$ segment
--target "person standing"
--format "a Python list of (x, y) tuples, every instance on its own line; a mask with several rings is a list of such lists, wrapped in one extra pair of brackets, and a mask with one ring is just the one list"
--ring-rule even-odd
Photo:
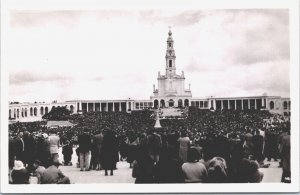
[(84, 132), (79, 136), (78, 141), (79, 147), (78, 149), (79, 153), (80, 167), (80, 171), (89, 171), (89, 166), (91, 143), (91, 139), (89, 135), (85, 132)]
[(156, 130), (154, 129), (152, 129), (147, 137), (147, 144), (148, 154), (149, 154), (151, 158), (155, 163), (159, 161), (159, 155), (161, 151), (162, 147), (162, 143), (160, 135), (156, 134)]
[(260, 131), (256, 129), (255, 134), (252, 139), (253, 145), (253, 149), (254, 159), (257, 160), (260, 165), (261, 165), (265, 164), (263, 163), (265, 156), (264, 158), (263, 151), (263, 144), (264, 142), (263, 137), (264, 136), (260, 135)]
[(96, 150), (95, 152), (96, 158), (96, 164), (97, 162), (96, 170), (101, 170), (102, 166), (101, 168), (101, 152), (102, 148), (103, 136), (102, 132), (99, 131), (95, 136), (94, 134), (94, 139), (93, 139)]
[(71, 166), (72, 165), (71, 158), (72, 160), (73, 148), (72, 146), (68, 140), (66, 140), (66, 145), (63, 146), (62, 152), (64, 159), (64, 165), (69, 166)]
[(10, 132), (9, 137), (9, 169), (11, 170), (13, 168), (14, 164), (15, 156), (14, 141), (15, 141), (12, 135), (11, 134)]
[(48, 138), (49, 142), (50, 149), (51, 159), (53, 162), (58, 160), (59, 154), (58, 156), (59, 148), (60, 143), (59, 145), (60, 138), (56, 135), (56, 130), (54, 129), (53, 128), (50, 132), (50, 134)]
[(32, 135), (27, 131), (25, 131), (23, 136), (24, 146), (24, 159), (26, 166), (27, 169), (29, 173), (32, 173), (33, 169), (33, 164), (36, 153), (36, 143)]
[(16, 156), (16, 160), (19, 160), (23, 162), (24, 164), (24, 145), (23, 136), (23, 132), (19, 132), (17, 137), (14, 141), (14, 145), (13, 143), (14, 147), (13, 145), (15, 156)]
[(108, 170), (110, 170), (110, 175), (113, 175), (113, 170), (116, 169), (116, 164), (118, 160), (118, 141), (114, 132), (110, 131), (106, 131), (103, 138), (102, 147), (101, 164), (103, 168), (105, 171), (105, 176), (109, 175), (108, 174)]
[(179, 144), (179, 157), (183, 162), (187, 162), (187, 158), (188, 152), (190, 145), (190, 140), (186, 133), (187, 132), (182, 132), (181, 136), (178, 140)]
[(282, 158), (282, 167), (283, 171), (282, 175), (281, 182), (290, 183), (291, 181), (291, 170), (290, 166), (291, 162), (290, 161), (290, 134), (289, 129), (285, 129), (285, 133), (286, 132), (288, 133), (286, 135), (282, 137), (281, 144), (281, 151), (280, 151)]

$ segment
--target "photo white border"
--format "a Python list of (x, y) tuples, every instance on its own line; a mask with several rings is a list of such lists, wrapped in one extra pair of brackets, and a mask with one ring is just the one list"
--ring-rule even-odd
[[(217, 192), (299, 192), (299, 0), (293, 0), (286, 1), (282, 0), (249, 0), (245, 1), (235, 0), (163, 0), (88, 0), (26, 0), (11, 0), (9, 1), (1, 1), (1, 104), (1, 192), (4, 193), (100, 193), (136, 193), (140, 192), (149, 193), (161, 193), (165, 192), (174, 193), (185, 193), (192, 192), (196, 193)], [(5, 51), (6, 39), (6, 28), (9, 24), (9, 12), (12, 10), (86, 10), (109, 9), (127, 9), (131, 10), (142, 9), (161, 9), (163, 10), (174, 9), (260, 9), (289, 9), (290, 17), (290, 94), (292, 104), (291, 111), (291, 145), (291, 158), (292, 184), (274, 183), (246, 184), (145, 184), (136, 185), (134, 184), (82, 184), (60, 185), (38, 185), (34, 184), (28, 185), (8, 185), (8, 178), (8, 115), (8, 74), (6, 63), (6, 55)]]

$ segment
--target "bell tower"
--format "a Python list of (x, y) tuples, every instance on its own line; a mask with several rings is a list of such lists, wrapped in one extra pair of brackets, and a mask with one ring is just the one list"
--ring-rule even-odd
[(174, 42), (172, 36), (171, 28), (169, 27), (168, 37), (167, 41), (167, 45), (166, 56), (165, 55), (166, 61), (166, 76), (169, 78), (175, 75), (176, 75), (176, 71), (175, 60), (176, 58), (174, 48)]

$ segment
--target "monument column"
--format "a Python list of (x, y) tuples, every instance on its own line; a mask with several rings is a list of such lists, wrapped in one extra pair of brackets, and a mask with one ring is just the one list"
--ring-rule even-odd
[(236, 104), (237, 106), (236, 101), (238, 100), (234, 100), (235, 102), (235, 110), (237, 110)]
[(248, 99), (248, 109), (251, 109), (250, 104), (250, 99)]
[(221, 110), (223, 110), (224, 109), (223, 104), (223, 100), (221, 100)]
[(243, 99), (241, 99), (241, 110), (245, 110), (243, 108)]

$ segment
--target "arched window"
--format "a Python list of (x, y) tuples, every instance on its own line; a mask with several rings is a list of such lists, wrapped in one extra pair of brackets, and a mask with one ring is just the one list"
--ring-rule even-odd
[(187, 107), (189, 106), (189, 101), (190, 100), (186, 99), (184, 101), (184, 106)]
[(27, 108), (25, 108), (25, 114), (24, 112), (26, 118), (27, 116)]
[(45, 107), (45, 114), (48, 114), (48, 107)]
[(172, 67), (172, 60), (169, 60), (169, 67)]
[(178, 102), (178, 107), (181, 108), (183, 107), (183, 104), (182, 99), (179, 99)]
[(158, 107), (158, 103), (159, 103), (157, 99), (155, 99), (154, 102), (154, 108), (157, 109)]
[(34, 116), (37, 116), (37, 108), (35, 106), (34, 111)]
[(23, 119), (24, 116), (24, 108), (21, 109), (21, 115)]
[(288, 107), (290, 110), (291, 108), (291, 102), (289, 100)]
[(161, 108), (165, 107), (165, 101), (162, 99), (160, 102), (160, 107), (163, 107)]
[(174, 105), (174, 101), (175, 100), (171, 99), (169, 101), (169, 107), (173, 107)]
[(43, 115), (44, 115), (44, 108), (42, 106), (40, 109), (40, 114)]
[(75, 112), (74, 111), (74, 106), (72, 105), (71, 104), (70, 109), (71, 113)]
[(283, 104), (283, 106), (285, 110), (288, 109), (288, 105), (287, 101), (284, 101)]
[(11, 112), (12, 112), (10, 108), (9, 110), (9, 120), (11, 117)]
[(270, 110), (273, 110), (274, 108), (274, 102), (272, 100), (270, 103)]
[(19, 109), (17, 109), (17, 118), (19, 118)]
[(31, 106), (30, 111), (30, 116), (33, 116), (33, 108)]

